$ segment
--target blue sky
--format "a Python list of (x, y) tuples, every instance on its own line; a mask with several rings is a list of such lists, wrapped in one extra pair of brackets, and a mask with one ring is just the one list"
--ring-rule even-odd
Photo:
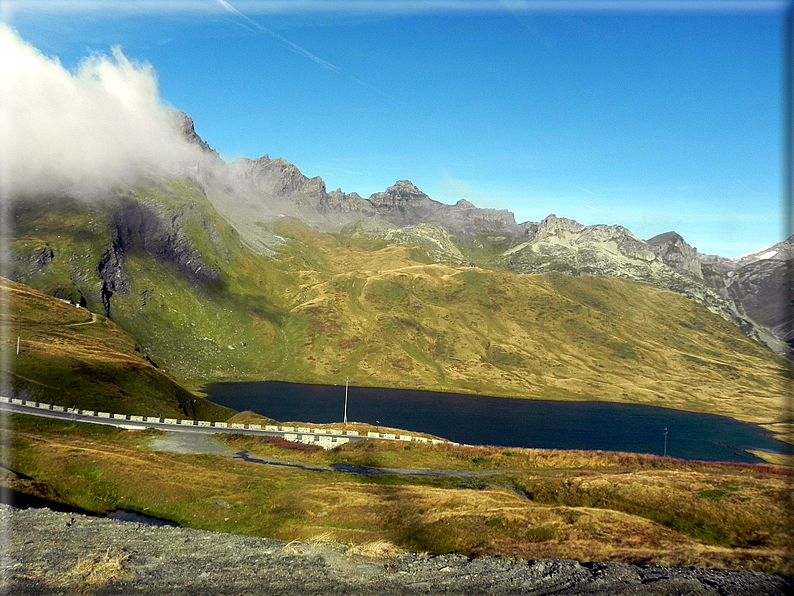
[(435, 199), (450, 204), (463, 197), (479, 206), (511, 209), (519, 221), (538, 221), (551, 212), (587, 224), (620, 224), (642, 238), (675, 229), (703, 253), (734, 256), (783, 240), (782, 27), (786, 2), (622, 2), (360, 1), (146, 0), (1, 0), (0, 17), (30, 43), (72, 70), (90, 53), (107, 53), (117, 44), (129, 59), (153, 65), (163, 100), (193, 116), (198, 133), (226, 158), (283, 156), (309, 176), (321, 176), (329, 187), (368, 196), (406, 178)]

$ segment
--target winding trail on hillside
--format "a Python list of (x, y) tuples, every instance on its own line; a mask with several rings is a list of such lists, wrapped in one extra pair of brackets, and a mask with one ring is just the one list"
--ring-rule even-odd
[(95, 312), (90, 312), (91, 316), (91, 320), (83, 322), (64, 324), (61, 326), (68, 327), (73, 327), (86, 325), (93, 324), (97, 322), (97, 316)]

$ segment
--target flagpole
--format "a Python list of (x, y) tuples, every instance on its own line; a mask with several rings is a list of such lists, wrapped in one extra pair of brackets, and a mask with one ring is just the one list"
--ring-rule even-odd
[(345, 397), (344, 412), (344, 424), (346, 425), (348, 421), (347, 420), (347, 415), (348, 393), (349, 377), (350, 376), (346, 377)]

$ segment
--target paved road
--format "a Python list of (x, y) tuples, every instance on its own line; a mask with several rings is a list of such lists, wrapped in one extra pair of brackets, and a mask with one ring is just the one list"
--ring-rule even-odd
[[(299, 468), (314, 471), (331, 471), (344, 472), (368, 476), (381, 475), (398, 475), (444, 477), (481, 477), (504, 473), (504, 470), (479, 470), (481, 471), (405, 468), (386, 468), (348, 464), (314, 464), (261, 456), (253, 456), (243, 450), (238, 452), (222, 446), (214, 446), (211, 451), (251, 463)], [(280, 437), (286, 434), (296, 434), (279, 431), (269, 431), (250, 429), (203, 427), (100, 418), (73, 413), (45, 410), (32, 406), (0, 402), (0, 411), (29, 414), (42, 417), (107, 425), (130, 429), (156, 428), (167, 432), (191, 435), (206, 435), (225, 433)], [(208, 452), (206, 443), (184, 446), (185, 441), (166, 438), (153, 441), (150, 446), (157, 450), (185, 452)], [(343, 436), (351, 442), (363, 440), (370, 437)], [(312, 433), (312, 435), (340, 438), (340, 435)], [(196, 443), (193, 439), (188, 443)]]
[(294, 431), (279, 431), (221, 427), (188, 425), (152, 422), (143, 422), (83, 415), (69, 410), (62, 412), (50, 410), (25, 405), (0, 402), (0, 411), (7, 411), (63, 420), (78, 421), (87, 423), (108, 425), (128, 429), (139, 429), (152, 428), (172, 432), (200, 433), (204, 434), (227, 433), (261, 436), (279, 437), (284, 438), (285, 435), (310, 435), (317, 438), (322, 437), (341, 439), (346, 439), (350, 442), (360, 441), (369, 437), (364, 436), (344, 435), (335, 434), (314, 428), (312, 433)]

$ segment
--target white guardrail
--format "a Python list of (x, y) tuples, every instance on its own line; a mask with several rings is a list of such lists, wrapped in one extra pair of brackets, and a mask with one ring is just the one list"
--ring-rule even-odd
[(129, 415), (71, 408), (35, 401), (0, 396), (0, 403), (7, 403), (100, 419), (106, 424), (112, 424), (127, 420), (141, 424), (154, 423), (165, 425), (211, 427), (228, 430), (240, 429), (282, 434), (285, 440), (321, 446), (327, 449), (349, 442), (353, 438), (375, 438), (379, 439), (438, 444), (444, 441), (411, 435), (384, 433), (368, 431), (365, 436), (354, 430), (338, 429), (320, 429), (308, 427), (296, 427), (289, 426), (214, 422), (210, 421), (168, 418), (134, 415)]

